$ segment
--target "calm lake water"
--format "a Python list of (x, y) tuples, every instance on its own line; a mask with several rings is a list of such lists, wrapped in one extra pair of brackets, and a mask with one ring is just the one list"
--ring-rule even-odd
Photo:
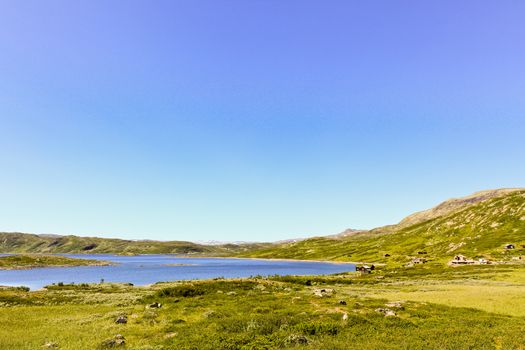
[[(255, 259), (192, 258), (179, 257), (172, 255), (150, 255), (128, 256), (104, 255), (64, 255), (71, 257), (111, 261), (119, 264), (114, 266), (96, 266), (41, 268), (26, 270), (0, 270), (0, 285), (17, 286), (26, 286), (34, 290), (50, 284), (59, 282), (70, 283), (87, 283), (100, 282), (102, 278), (107, 282), (129, 282), (135, 285), (144, 285), (162, 281), (201, 279), (220, 277), (233, 278), (260, 275), (264, 276), (273, 275), (320, 275), (355, 271), (355, 266), (351, 264), (339, 264), (320, 262), (286, 261)], [(183, 266), (168, 266), (179, 264)]]

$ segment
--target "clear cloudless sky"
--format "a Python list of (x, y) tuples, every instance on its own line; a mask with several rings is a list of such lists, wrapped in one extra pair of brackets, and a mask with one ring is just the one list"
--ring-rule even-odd
[(179, 0), (175, 1), (89, 0), (0, 0), (0, 230), (144, 239), (183, 240), (264, 241), (336, 233), (348, 228), (370, 228), (396, 222), (411, 212), (428, 208), (445, 199), (491, 188), (525, 187), (525, 1), (409, 1)]

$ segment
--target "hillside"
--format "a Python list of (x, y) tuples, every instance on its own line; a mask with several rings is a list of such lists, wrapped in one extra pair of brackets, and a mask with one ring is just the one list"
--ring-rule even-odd
[(123, 254), (195, 254), (220, 256), (236, 254), (248, 250), (261, 248), (269, 245), (260, 243), (210, 245), (205, 245), (182, 241), (157, 241), (143, 240), (139, 241), (129, 240), (88, 237), (49, 235), (40, 235), (21, 233), (5, 233), (0, 233), (0, 253), (44, 253), (48, 254), (59, 253), (81, 253), (100, 254), (104, 253)]
[[(410, 216), (400, 222), (400, 224), (362, 232), (338, 239), (321, 237), (240, 254), (242, 256), (269, 258), (312, 259), (348, 261), (387, 262), (404, 263), (410, 261), (411, 257), (423, 257), (427, 259), (442, 262), (449, 261), (455, 254), (462, 254), (472, 258), (483, 258), (498, 260), (509, 260), (515, 256), (525, 255), (525, 189), (485, 191), (460, 199), (449, 200), (432, 209)], [(504, 244), (515, 244), (516, 249), (508, 250), (504, 249)]]

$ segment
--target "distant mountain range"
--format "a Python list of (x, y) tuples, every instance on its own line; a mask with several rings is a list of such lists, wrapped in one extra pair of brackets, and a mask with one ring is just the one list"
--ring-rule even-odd
[(142, 254), (191, 254), (221, 256), (229, 256), (250, 250), (255, 250), (270, 246), (270, 243), (244, 243), (240, 244), (224, 243), (201, 244), (187, 241), (167, 241), (114, 239), (93, 237), (82, 237), (71, 235), (66, 236), (47, 234), (42, 235), (13, 232), (1, 232), (0, 237), (0, 253), (46, 253), (50, 254), (59, 253), (79, 254), (83, 253), (98, 254), (106, 253), (127, 255)]
[[(126, 254), (189, 254), (213, 256), (229, 256), (274, 258), (334, 260), (343, 261), (406, 262), (410, 257), (424, 255), (428, 260), (443, 261), (456, 254), (465, 254), (472, 258), (479, 257), (502, 260), (525, 253), (525, 188), (480, 191), (466, 197), (448, 200), (431, 209), (411, 214), (397, 224), (369, 230), (348, 230), (335, 235), (305, 239), (295, 239), (271, 243), (249, 243), (245, 242), (223, 243), (214, 241), (199, 243), (180, 241), (123, 240), (92, 237), (64, 236), (48, 234), (42, 235), (19, 233), (0, 233), (0, 253), (103, 253)], [(512, 244), (516, 247), (512, 250), (502, 249), (505, 244)]]

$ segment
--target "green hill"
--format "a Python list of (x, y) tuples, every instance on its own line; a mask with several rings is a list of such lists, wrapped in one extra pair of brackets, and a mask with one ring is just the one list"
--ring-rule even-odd
[(247, 250), (251, 250), (268, 246), (268, 244), (259, 243), (241, 244), (206, 245), (182, 241), (157, 241), (143, 240), (139, 241), (90, 237), (47, 235), (41, 235), (21, 233), (5, 233), (0, 233), (0, 253), (43, 253), (47, 254), (62, 253), (76, 254), (81, 253), (99, 254), (106, 253), (130, 255), (135, 254), (194, 254), (220, 256), (237, 254)]
[[(484, 191), (464, 198), (449, 200), (432, 209), (411, 215), (398, 224), (367, 231), (359, 231), (335, 238), (319, 237), (239, 254), (248, 257), (333, 260), (342, 261), (354, 261), (406, 263), (415, 257), (422, 257), (431, 261), (445, 262), (451, 259), (454, 255), (461, 254), (471, 258), (483, 258), (500, 261), (512, 260), (525, 253), (525, 189), (507, 189), (503, 190)], [(504, 249), (505, 244), (513, 244), (516, 249)]]

